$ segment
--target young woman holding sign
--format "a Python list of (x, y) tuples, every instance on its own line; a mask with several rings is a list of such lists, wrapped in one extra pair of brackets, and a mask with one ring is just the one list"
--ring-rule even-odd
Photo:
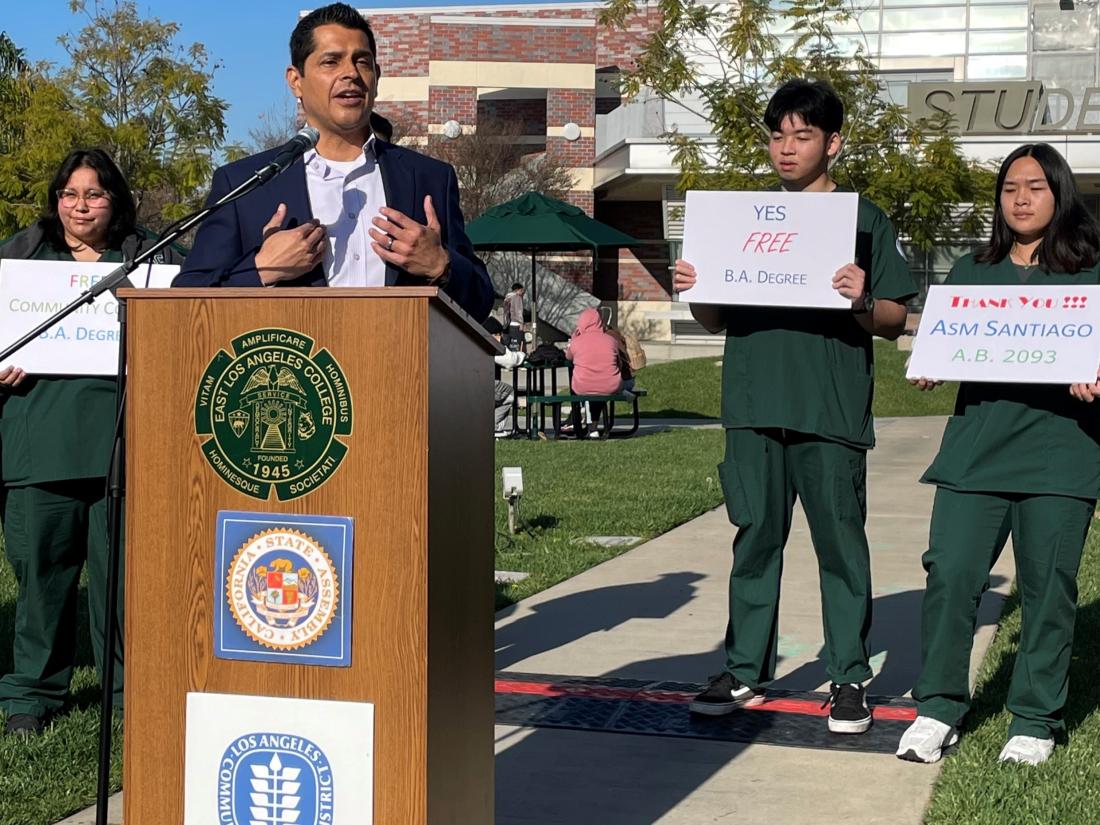
[[(1054, 749), (1054, 736), (1065, 729), (1062, 714), (1066, 699), (1077, 598), (1076, 574), (1100, 489), (1100, 415), (1088, 404), (1100, 395), (1100, 382), (1066, 386), (963, 382), (937, 456), (921, 481), (937, 485), (928, 549), (922, 560), (928, 575), (923, 605), (922, 634), (923, 671), (913, 691), (920, 714), (898, 743), (897, 756), (908, 761), (935, 762), (958, 738), (956, 727), (970, 707), (968, 672), (978, 604), (1007, 535), (1012, 534), (1023, 623), (1007, 704), (1013, 719), (999, 760), (1035, 765), (1048, 759)], [(999, 173), (991, 239), (987, 245), (957, 261), (946, 282), (951, 284), (1051, 286), (1100, 283), (1100, 232), (1078, 196), (1071, 171), (1057, 151), (1045, 144), (1028, 144), (1016, 149), (1003, 163)], [(931, 390), (938, 382), (921, 379), (913, 384)]]
[[(116, 382), (113, 378), (84, 376), (29, 377), (16, 366), (0, 370), (0, 473), (5, 551), (18, 581), (12, 671), (0, 677), (0, 707), (4, 712), (6, 733), (25, 736), (39, 732), (45, 720), (62, 707), (68, 694), (75, 656), (77, 592), (81, 570), (87, 560), (92, 640), (101, 675), (107, 546), (105, 487), (115, 421)], [(41, 219), (0, 245), (0, 259), (24, 259), (70, 262), (122, 262), (150, 243), (137, 231), (135, 202), (120, 170), (103, 150), (94, 149), (73, 151), (62, 163), (49, 186), (46, 212)], [(116, 702), (122, 703), (120, 656), (116, 663)], [(158, 262), (177, 264), (183, 259), (169, 248)]]

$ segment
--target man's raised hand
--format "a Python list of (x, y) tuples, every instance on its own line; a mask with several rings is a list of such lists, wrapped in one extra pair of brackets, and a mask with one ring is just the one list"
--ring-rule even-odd
[(370, 234), (373, 240), (372, 248), (382, 260), (416, 276), (432, 279), (438, 278), (446, 272), (450, 257), (441, 240), (441, 227), (430, 196), (424, 198), (424, 211), (428, 223), (421, 224), (397, 210), (387, 207), (380, 208), (380, 215), (374, 218)]
[(256, 257), (256, 268), (264, 285), (296, 278), (310, 271), (322, 261), (327, 242), (326, 231), (315, 218), (291, 229), (281, 229), (286, 219), (287, 206), (280, 202), (275, 212), (263, 229), (263, 243)]

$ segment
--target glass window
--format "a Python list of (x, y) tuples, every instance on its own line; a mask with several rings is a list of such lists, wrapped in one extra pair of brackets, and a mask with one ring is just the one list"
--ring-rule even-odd
[(938, 32), (883, 34), (881, 41), (881, 54), (885, 57), (914, 56), (937, 56), (961, 54), (965, 52), (965, 32)]
[(1061, 11), (1056, 4), (1043, 6), (1036, 5), (1033, 14), (1033, 48), (1037, 51), (1095, 51), (1100, 40), (1100, 6), (1088, 6), (1078, 3), (1075, 11)]
[(834, 41), (838, 50), (844, 54), (854, 54), (860, 47), (868, 55), (878, 54), (879, 38), (877, 34), (865, 35), (834, 35)]
[(1006, 6), (975, 7), (970, 10), (970, 28), (975, 29), (989, 29), (1026, 28), (1028, 23), (1027, 4)]
[(916, 30), (931, 29), (935, 30), (954, 29), (964, 29), (966, 25), (966, 7), (959, 6), (955, 7), (887, 10), (883, 12), (882, 26), (884, 31)]
[(969, 36), (969, 53), (974, 54), (998, 54), (1006, 52), (1023, 52), (1027, 50), (1027, 31), (1017, 31), (1015, 32), (971, 32)]
[(769, 23), (770, 31), (774, 34), (782, 33), (789, 31), (792, 25), (796, 22), (797, 18), (786, 14), (777, 14)]
[(852, 14), (850, 19), (837, 24), (834, 31), (843, 32), (861, 32), (878, 31), (880, 23), (880, 13), (877, 8)]
[(1015, 55), (1006, 55), (1002, 54), (994, 56), (972, 56), (967, 59), (967, 78), (971, 80), (1009, 78), (1027, 78), (1027, 56), (1023, 54)]
[(1034, 55), (1033, 79), (1044, 81), (1044, 85), (1066, 89), (1077, 94), (1096, 83), (1096, 60), (1093, 54), (1083, 55)]

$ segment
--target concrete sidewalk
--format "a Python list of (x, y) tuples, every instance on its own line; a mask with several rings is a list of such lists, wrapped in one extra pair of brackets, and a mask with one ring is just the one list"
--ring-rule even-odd
[[(853, 822), (901, 824), (919, 823), (939, 768), (905, 763), (888, 756), (663, 737), (497, 726), (496, 825), (700, 825), (718, 822), (783, 823)], [(720, 647), (727, 615), (726, 598), (733, 530), (722, 507), (498, 614), (496, 640), (497, 669), (521, 672), (703, 682), (722, 667)], [(880, 419), (877, 446), (869, 458), (869, 532), (875, 591), (871, 695), (903, 696), (909, 692), (919, 672), (919, 610), (925, 580), (919, 557), (926, 546), (933, 488), (916, 482), (939, 446), (944, 418)], [(786, 552), (782, 594), (777, 689), (827, 690), (816, 563), (804, 518), (798, 513)], [(1012, 558), (1007, 552), (993, 572), (994, 589), (983, 600), (972, 668), (985, 652), (1010, 585)]]
[[(889, 756), (704, 740), (497, 725), (496, 824), (503, 825), (699, 825), (740, 822), (797, 825), (822, 822), (900, 825), (919, 823), (939, 767), (903, 763)], [(726, 620), (726, 596), (733, 529), (722, 507), (500, 613), (497, 620), (496, 663), (499, 671), (701, 682), (722, 668), (721, 640)], [(926, 546), (933, 488), (916, 482), (939, 446), (944, 418), (879, 419), (878, 446), (869, 456), (869, 532), (875, 589), (871, 694), (893, 696), (908, 694), (919, 672), (919, 608), (925, 579), (919, 558)], [(817, 570), (805, 520), (797, 513), (786, 553), (782, 597), (777, 688), (812, 691), (828, 687), (824, 668)], [(1012, 555), (1006, 552), (993, 572), (994, 589), (983, 600), (971, 669), (979, 663), (991, 639), (1012, 574)], [(94, 810), (87, 810), (58, 825), (93, 825)], [(113, 801), (111, 825), (120, 823), (120, 794)]]

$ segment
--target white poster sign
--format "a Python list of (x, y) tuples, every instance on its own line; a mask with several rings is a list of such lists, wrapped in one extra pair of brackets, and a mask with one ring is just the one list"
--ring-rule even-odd
[(970, 285), (964, 286), (936, 285), (929, 288), (906, 377), (964, 381), (1063, 384), (1095, 382), (1100, 361), (1100, 286), (1084, 286)]
[[(115, 375), (118, 367), (119, 326), (117, 320), (117, 299), (108, 291), (89, 305), (83, 305), (64, 320), (1, 364), (0, 368), (15, 364), (33, 375)], [(0, 349), (10, 344), (74, 300), (117, 268), (117, 263), (83, 263), (31, 260), (1, 260), (0, 265)], [(153, 265), (139, 267), (129, 278), (134, 287), (168, 287), (179, 270), (179, 266)]]
[(854, 261), (858, 202), (856, 193), (752, 192), (688, 191), (686, 198), (683, 259), (694, 265), (698, 274), (697, 284), (682, 297), (692, 303), (737, 304), (850, 309), (851, 301), (832, 288), (832, 279), (840, 268)]
[(184, 825), (279, 825), (286, 823), (329, 825), (373, 825), (374, 705), (367, 703), (311, 700), (190, 692), (187, 697), (184, 808)]

